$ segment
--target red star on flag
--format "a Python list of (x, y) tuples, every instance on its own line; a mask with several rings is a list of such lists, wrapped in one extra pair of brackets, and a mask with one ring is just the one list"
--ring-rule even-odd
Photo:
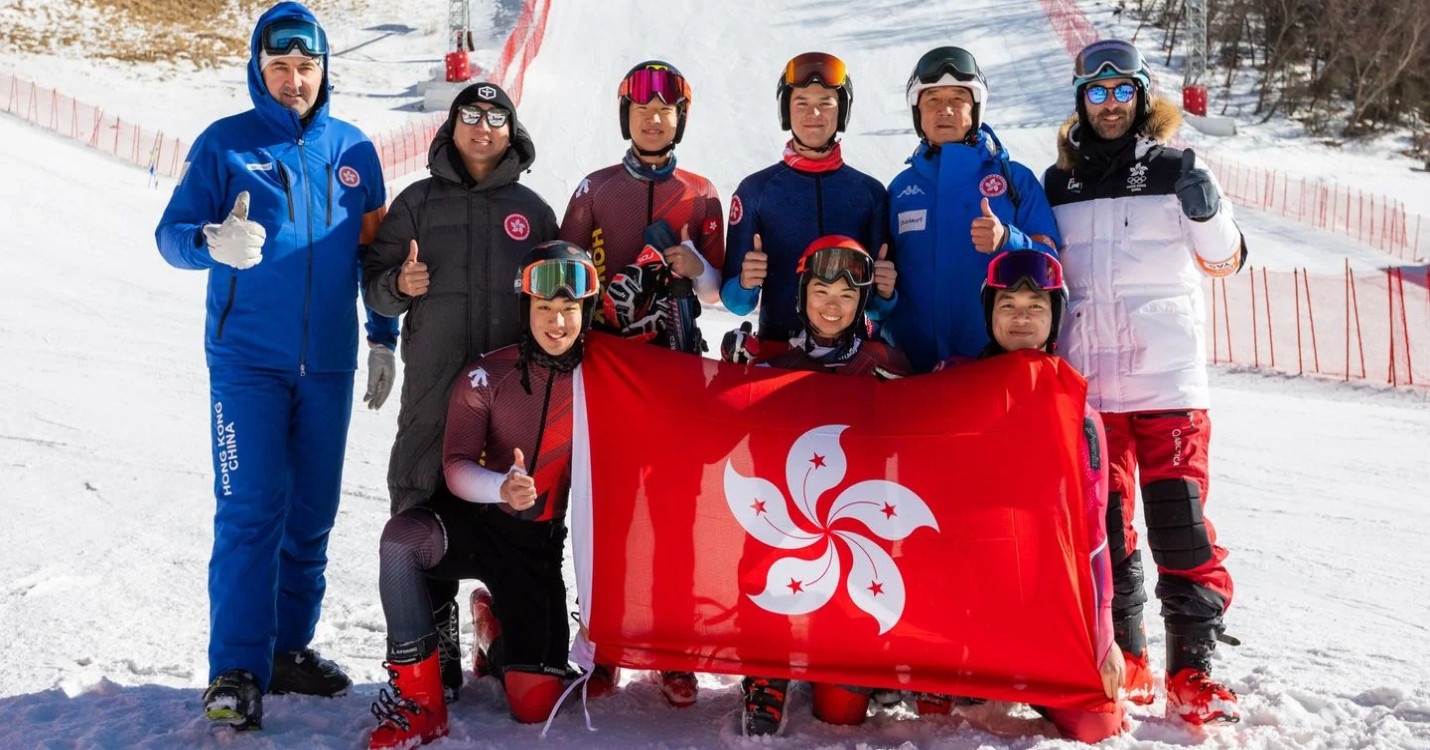
[(895, 507), (891, 504), (885, 503), (884, 507), (881, 512), (882, 512), (886, 515), (886, 519), (891, 518), (896, 515)]
[(787, 587), (790, 588), (792, 593), (802, 593), (803, 589), (802, 582), (791, 578)]
[(756, 499), (754, 503), (750, 506), (753, 508), (757, 515), (763, 515), (766, 511), (766, 503), (762, 500)]
[(871, 581), (871, 585), (867, 588), (876, 596), (883, 594), (883, 587), (881, 583), (877, 581)]
[(821, 468), (825, 467), (825, 461), (824, 456), (817, 454), (813, 454), (813, 458), (809, 461), (817, 468)]

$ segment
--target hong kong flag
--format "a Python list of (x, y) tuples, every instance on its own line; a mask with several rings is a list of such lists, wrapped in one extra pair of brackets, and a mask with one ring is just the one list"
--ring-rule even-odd
[(1086, 382), (1061, 360), (1034, 352), (1010, 354), (925, 376), (889, 381), (727, 364), (592, 334), (578, 378), (572, 524), (584, 623), (601, 661), (630, 667), (787, 677), (860, 686), (899, 688), (1107, 712), (1094, 654), (1096, 614), (1080, 460)]

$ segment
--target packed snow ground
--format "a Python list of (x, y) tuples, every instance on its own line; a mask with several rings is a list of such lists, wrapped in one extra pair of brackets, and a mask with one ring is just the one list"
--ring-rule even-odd
[[(331, 542), (328, 597), (314, 646), (346, 667), (359, 685), (346, 699), (270, 698), (264, 732), (240, 736), (211, 731), (199, 716), (207, 634), (206, 564), (212, 538), (207, 382), (202, 353), (203, 276), (168, 268), (153, 247), (152, 231), (171, 188), (147, 189), (141, 172), (8, 118), (0, 118), (0, 197), (7, 237), (6, 293), (0, 296), (0, 416), (0, 633), (0, 748), (358, 747), (372, 724), (367, 708), (381, 682), (385, 629), (377, 594), (377, 537), (388, 513), (384, 477), (397, 403), (375, 414), (356, 404), (348, 453), (344, 504)], [(1211, 514), (1227, 548), (1238, 591), (1227, 625), (1246, 645), (1218, 651), (1217, 673), (1242, 694), (1246, 722), (1199, 732), (1161, 718), (1161, 705), (1132, 710), (1132, 733), (1103, 743), (1109, 748), (1430, 748), (1430, 605), (1424, 597), (1430, 511), (1423, 501), (1425, 455), (1430, 455), (1430, 405), (1422, 395), (1220, 370), (1216, 373)], [(947, 0), (887, 8), (873, 2), (768, 2), (756, 17), (715, 3), (675, 3), (656, 13), (630, 0), (555, 4), (544, 50), (529, 72), (522, 118), (534, 131), (540, 157), (528, 181), (559, 210), (584, 173), (618, 159), (621, 149), (614, 111), (614, 82), (635, 60), (668, 55), (693, 79), (697, 96), (680, 163), (711, 177), (727, 199), (741, 176), (773, 161), (783, 140), (774, 123), (773, 82), (784, 59), (804, 49), (825, 48), (846, 57), (860, 84), (845, 158), (883, 180), (892, 177), (915, 142), (901, 90), (909, 65), (927, 48), (954, 40), (971, 46), (987, 68), (994, 92), (989, 118), (1018, 157), (1039, 172), (1052, 158), (1052, 133), (1067, 107), (1067, 57), (1034, 4)], [(915, 721), (902, 708), (857, 728), (826, 727), (809, 717), (807, 692), (795, 690), (787, 736), (765, 743), (741, 739), (735, 719), (739, 696), (731, 678), (707, 677), (699, 705), (683, 711), (667, 708), (654, 686), (636, 678), (618, 695), (590, 705), (598, 733), (587, 734), (577, 710), (563, 712), (543, 745), (558, 748), (903, 748), (931, 750), (1071, 747), (1041, 735), (1047, 725), (996, 704), (944, 719)], [(452, 737), (433, 748), (535, 746), (538, 730), (511, 723), (494, 680), (469, 683), (452, 713)], [(1242, 214), (1263, 264), (1295, 253), (1337, 269), (1349, 247), (1327, 242), (1331, 235)], [(204, 78), (171, 78), (162, 96), (131, 101), (160, 114), (177, 99), (196, 125), (245, 105)], [(416, 97), (375, 102), (346, 90), (337, 96), (337, 112), (380, 130)], [(372, 10), (362, 24), (417, 24), (400, 12)], [(701, 319), (711, 339), (734, 323), (727, 314)], [(1149, 622), (1156, 658), (1162, 643), (1154, 612)], [(386, 44), (409, 44), (387, 39), (365, 48), (380, 60)], [(118, 72), (95, 86), (128, 86)], [(242, 81), (238, 69), (216, 73)]]

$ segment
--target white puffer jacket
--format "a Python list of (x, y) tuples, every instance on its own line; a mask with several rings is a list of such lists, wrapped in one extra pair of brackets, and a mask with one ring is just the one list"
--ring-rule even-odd
[(1116, 413), (1208, 408), (1210, 403), (1206, 366), (1206, 314), (1201, 275), (1222, 276), (1237, 272), (1244, 257), (1244, 242), (1229, 203), (1224, 197), (1214, 218), (1198, 223), (1185, 217), (1173, 187), (1181, 172), (1182, 152), (1161, 145), (1180, 125), (1180, 114), (1168, 100), (1156, 100), (1137, 148), (1096, 182), (1085, 184), (1073, 169), (1077, 158), (1075, 117), (1059, 133), (1059, 162), (1045, 173), (1044, 183), (1063, 239), (1060, 255), (1070, 296), (1059, 333), (1059, 353), (1089, 379), (1089, 404), (1098, 411)]

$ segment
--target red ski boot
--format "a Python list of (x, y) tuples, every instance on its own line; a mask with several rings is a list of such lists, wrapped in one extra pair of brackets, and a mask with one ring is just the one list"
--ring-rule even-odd
[(492, 608), (492, 594), (483, 587), (477, 587), (471, 592), (470, 603), (474, 634), (473, 669), (477, 677), (482, 677), (493, 673), (487, 654), (489, 649), (500, 633), (500, 626)]
[(504, 671), (503, 678), (511, 715), (518, 722), (531, 724), (545, 722), (553, 711), (561, 695), (564, 686), (561, 679), (553, 675), (512, 669)]
[(588, 699), (594, 699), (606, 696), (616, 691), (620, 675), (620, 667), (598, 663), (593, 666), (593, 670), (585, 688)]
[(864, 722), (870, 702), (870, 693), (862, 691), (853, 690), (829, 683), (814, 683), (812, 687), (812, 712), (817, 719), (827, 723), (839, 725), (856, 725)]
[[(370, 750), (406, 750), (448, 735), (448, 716), (434, 634), (419, 641), (402, 644), (389, 644), (389, 661), (385, 663), (392, 693), (383, 688), (371, 709), (378, 722), (369, 741)], [(392, 663), (405, 651), (421, 655), (415, 663)]]
[(693, 672), (673, 671), (663, 671), (659, 673), (661, 690), (668, 703), (674, 707), (681, 708), (691, 706), (696, 702), (698, 693), (698, 682)]
[(1208, 673), (1192, 668), (1187, 668), (1168, 678), (1166, 716), (1175, 717), (1194, 725), (1213, 723), (1237, 723), (1241, 716), (1236, 694), (1224, 685), (1211, 679)]
[(1123, 686), (1125, 693), (1126, 700), (1133, 704), (1145, 706), (1151, 704), (1155, 698), (1155, 690), (1152, 673), (1148, 663), (1148, 658), (1146, 652), (1136, 655), (1123, 651), (1125, 669)]

